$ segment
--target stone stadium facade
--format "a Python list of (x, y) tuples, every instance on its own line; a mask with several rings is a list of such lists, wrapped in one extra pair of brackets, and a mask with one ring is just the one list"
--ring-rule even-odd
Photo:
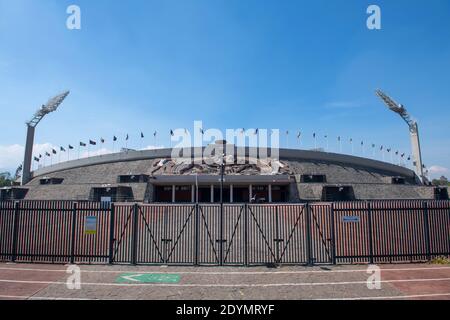
[[(236, 154), (245, 153), (246, 162), (242, 164), (233, 163), (224, 165), (223, 202), (228, 203), (273, 203), (317, 201), (332, 201), (388, 199), (448, 199), (448, 189), (435, 187), (422, 184), (414, 172), (408, 168), (370, 159), (326, 152), (283, 149), (277, 150), (277, 157), (254, 161), (248, 161), (257, 149), (233, 147)], [(33, 172), (31, 181), (24, 186), (1, 189), (1, 200), (61, 200), (166, 203), (188, 203), (192, 202), (211, 203), (220, 202), (220, 189), (221, 165), (216, 163), (210, 164), (181, 164), (172, 160), (172, 148), (140, 151), (129, 150), (122, 152), (70, 161), (39, 169)]]

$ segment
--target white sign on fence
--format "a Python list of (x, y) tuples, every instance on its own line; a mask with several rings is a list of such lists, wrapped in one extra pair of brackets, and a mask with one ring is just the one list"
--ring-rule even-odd
[(86, 217), (85, 218), (85, 229), (84, 227), (85, 234), (94, 235), (97, 233), (97, 217), (92, 216), (88, 216)]

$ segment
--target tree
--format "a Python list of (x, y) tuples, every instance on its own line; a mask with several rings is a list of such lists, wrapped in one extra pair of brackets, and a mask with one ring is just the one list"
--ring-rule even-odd
[(13, 183), (13, 179), (10, 173), (8, 172), (2, 172), (4, 173), (0, 173), (0, 188), (3, 187), (7, 186), (11, 186)]
[(446, 186), (450, 185), (448, 179), (444, 176), (442, 176), (438, 179), (434, 179), (432, 180), (432, 184), (436, 186)]

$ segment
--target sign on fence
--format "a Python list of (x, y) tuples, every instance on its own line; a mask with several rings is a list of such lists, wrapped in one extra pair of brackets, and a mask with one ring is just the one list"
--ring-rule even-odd
[(345, 223), (359, 223), (360, 221), (360, 217), (358, 216), (343, 216), (342, 221)]
[(95, 235), (97, 232), (97, 217), (92, 216), (88, 216), (86, 217), (85, 218), (85, 226), (84, 231), (85, 229), (85, 234), (90, 235)]

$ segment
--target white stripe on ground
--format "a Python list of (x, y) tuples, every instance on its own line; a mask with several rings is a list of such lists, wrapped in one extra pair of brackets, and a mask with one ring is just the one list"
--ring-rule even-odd
[[(137, 284), (125, 283), (81, 283), (82, 286), (106, 286), (129, 287), (141, 287), (145, 286), (152, 287), (271, 287), (294, 286), (314, 286), (337, 285), (367, 284), (367, 281), (352, 281), (350, 282), (340, 282), (294, 283), (283, 283), (261, 284), (172, 284), (150, 283), (141, 283)], [(4, 279), (0, 279), (0, 282), (7, 283), (36, 284), (59, 285), (66, 285), (66, 282), (50, 281), (15, 280)], [(450, 278), (433, 278), (431, 279), (408, 279), (386, 280), (379, 281), (382, 283), (390, 283), (413, 282), (423, 282), (446, 281), (450, 281)]]
[(416, 298), (435, 297), (446, 296), (450, 296), (450, 293), (437, 293), (435, 294), (426, 294), (414, 295), (394, 296), (382, 296), (366, 297), (346, 298), (342, 298), (322, 299), (317, 299), (320, 300), (375, 300), (382, 299), (380, 300), (397, 299), (409, 299)]
[[(0, 295), (0, 299), (19, 299), (38, 300), (92, 300), (94, 299), (82, 298), (72, 298), (52, 297), (43, 297), (23, 296), (14, 296), (4, 295)], [(116, 299), (112, 299), (110, 300), (114, 300)]]
[[(167, 272), (153, 271), (143, 271), (130, 269), (128, 270), (87, 270), (83, 269), (83, 266), (79, 266), (83, 274), (84, 273), (128, 273), (151, 274), (188, 274), (211, 275), (238, 275), (247, 274), (251, 275), (260, 274), (298, 274), (321, 273), (341, 273), (364, 272), (368, 271), (365, 269), (333, 270), (313, 270), (291, 271), (241, 271), (243, 272), (236, 271), (210, 272), (196, 271), (180, 271), (167, 269), (169, 270)], [(392, 271), (414, 271), (437, 270), (448, 270), (450, 267), (425, 267), (421, 268), (381, 268), (381, 272)], [(61, 272), (65, 273), (68, 270), (56, 269), (44, 269), (22, 268), (14, 268), (0, 267), (0, 270), (21, 271), (50, 272)]]
[[(450, 293), (437, 293), (435, 294), (408, 295), (390, 296), (380, 296), (366, 297), (344, 298), (333, 298), (329, 299), (325, 298), (321, 299), (312, 299), (315, 300), (378, 300), (401, 299), (423, 298), (432, 297), (439, 297), (450, 296)], [(93, 299), (89, 298), (73, 298), (51, 297), (40, 297), (16, 296), (0, 295), (0, 299), (17, 299), (40, 300), (131, 300), (127, 299), (113, 298), (115, 299), (107, 298), (97, 298)]]

